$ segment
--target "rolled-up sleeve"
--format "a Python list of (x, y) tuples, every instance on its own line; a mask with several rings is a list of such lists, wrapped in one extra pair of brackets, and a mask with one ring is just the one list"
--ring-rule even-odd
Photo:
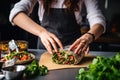
[(22, 0), (18, 2), (14, 5), (14, 6), (10, 12), (9, 19), (9, 21), (13, 24), (11, 25), (16, 25), (13, 23), (13, 19), (19, 12), (23, 12), (27, 14), (28, 15), (31, 13), (34, 6), (37, 1), (38, 0)]
[(98, 6), (98, 4), (97, 0), (84, 0), (85, 6), (86, 6), (87, 14), (87, 18), (89, 22), (90, 26), (91, 27), (96, 24), (98, 23), (102, 25), (104, 28), (104, 33), (106, 30), (106, 25), (105, 18), (102, 13)]

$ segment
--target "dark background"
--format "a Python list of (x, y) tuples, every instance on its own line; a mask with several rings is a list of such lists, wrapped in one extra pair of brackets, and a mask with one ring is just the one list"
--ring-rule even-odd
[[(1, 41), (14, 39), (15, 40), (25, 40), (29, 42), (29, 48), (36, 48), (37, 46), (36, 47), (37, 43), (37, 37), (25, 31), (17, 26), (12, 26), (10, 22), (9, 21), (9, 15), (10, 11), (16, 2), (20, 1), (18, 0), (1, 0), (0, 3), (0, 39)], [(36, 4), (34, 11), (33, 10), (34, 14), (33, 12), (30, 16), (33, 20), (37, 21), (38, 19), (37, 18), (39, 17), (33, 15), (37, 15), (34, 13), (37, 13), (37, 7), (36, 9), (37, 5)]]
[[(0, 0), (0, 41), (7, 40), (15, 39), (16, 40), (25, 40), (29, 42), (29, 48), (37, 48), (37, 37), (23, 30), (16, 26), (12, 26), (10, 22), (9, 21), (9, 15), (10, 11), (16, 2), (20, 1), (18, 0)], [(108, 0), (108, 6), (109, 7), (105, 8), (105, 0), (98, 0), (99, 2), (100, 7), (106, 19), (107, 24), (106, 26), (107, 30), (106, 28), (106, 33), (103, 34), (103, 36), (106, 35), (108, 35), (106, 36), (113, 34), (111, 33), (116, 33), (120, 34), (120, 5), (120, 0)], [(106, 43), (102, 43), (96, 42), (98, 43), (92, 43), (93, 45), (91, 49), (93, 50), (97, 50), (112, 51), (119, 51), (120, 47), (119, 43), (116, 43), (115, 46), (117, 45), (117, 49), (116, 47), (112, 49), (108, 48), (109, 46), (106, 47)], [(36, 5), (33, 12), (35, 12), (31, 14), (31, 18), (37, 22), (38, 21), (38, 17), (36, 16), (37, 14), (37, 9), (38, 5)], [(85, 25), (89, 27), (88, 21), (87, 23), (86, 20), (83, 21), (84, 25)], [(114, 37), (116, 38), (120, 38), (120, 35), (118, 36)], [(111, 45), (113, 43), (109, 44), (107, 42), (107, 45)], [(85, 14), (81, 14), (83, 15), (84, 18), (85, 16)], [(114, 30), (115, 27), (115, 32)], [(98, 48), (95, 48), (96, 47)]]

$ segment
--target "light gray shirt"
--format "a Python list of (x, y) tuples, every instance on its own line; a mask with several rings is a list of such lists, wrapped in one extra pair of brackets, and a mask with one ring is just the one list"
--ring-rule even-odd
[[(78, 4), (79, 5), (79, 9), (81, 10), (73, 12), (75, 13), (75, 15), (78, 25), (79, 24), (81, 23), (82, 16), (81, 18), (81, 12), (82, 4), (84, 3), (86, 7), (87, 14), (87, 18), (89, 22), (91, 28), (94, 24), (98, 23), (102, 25), (103, 25), (104, 29), (104, 33), (106, 29), (105, 26), (106, 26), (105, 19), (102, 13), (101, 14), (101, 10), (98, 8), (98, 4), (97, 0), (84, 0), (82, 1), (80, 0)], [(39, 5), (38, 11), (39, 21), (42, 21), (44, 12), (43, 4), (42, 4), (41, 0), (22, 0), (18, 2), (17, 2), (12, 9), (10, 13), (9, 19), (12, 24), (14, 25), (14, 23), (12, 21), (15, 16), (20, 12), (24, 12), (28, 15), (32, 12), (33, 8), (37, 1), (38, 1)], [(52, 3), (51, 7), (54, 8), (66, 8), (65, 4), (64, 6), (63, 4), (64, 0), (58, 0), (57, 3), (55, 2)]]

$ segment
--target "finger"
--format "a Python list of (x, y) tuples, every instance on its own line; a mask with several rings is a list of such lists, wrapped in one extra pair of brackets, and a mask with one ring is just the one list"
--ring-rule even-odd
[(85, 54), (88, 54), (89, 52), (89, 47), (88, 45), (86, 52), (85, 50)]
[(82, 51), (82, 49), (85, 44), (84, 43), (80, 43), (75, 50), (75, 54), (76, 53), (80, 54), (78, 53), (81, 48)]
[(85, 44), (85, 40), (82, 40), (78, 46), (75, 51), (75, 53), (76, 53), (80, 54), (78, 53), (81, 48), (81, 51), (84, 47), (86, 43)]
[(88, 47), (88, 45), (86, 43), (83, 47), (82, 51), (86, 51)]
[(57, 52), (58, 50), (55, 40), (53, 38), (49, 38), (49, 42), (50, 42), (54, 50)]
[(81, 54), (82, 50), (83, 49), (79, 49), (79, 52), (78, 50), (77, 54)]
[(55, 38), (53, 38), (59, 46), (59, 47), (63, 49), (63, 45), (61, 41), (54, 35), (51, 35)]
[(67, 50), (75, 52), (75, 48), (76, 49), (78, 45), (75, 45), (71, 50), (70, 48)]
[(77, 39), (69, 48), (68, 50), (73, 51), (75, 50), (72, 50), (76, 48), (76, 45), (80, 44), (79, 43), (79, 39)]
[[(52, 54), (53, 53), (51, 45), (49, 41), (47, 40), (43, 40), (43, 44), (49, 53)], [(41, 39), (41, 41), (42, 41), (42, 40)]]

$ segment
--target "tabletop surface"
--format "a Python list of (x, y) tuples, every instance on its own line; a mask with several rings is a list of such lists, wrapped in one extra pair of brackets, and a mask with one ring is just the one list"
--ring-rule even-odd
[[(70, 69), (62, 69), (54, 70), (50, 70), (47, 75), (43, 76), (37, 76), (34, 78), (26, 79), (29, 80), (76, 80), (76, 77), (78, 73), (79, 69), (80, 68), (72, 68)], [(115, 55), (117, 53), (115, 52), (109, 52), (95, 51), (90, 51), (90, 54), (97, 56), (102, 56), (111, 57)], [(39, 59), (41, 55), (41, 54), (45, 52), (45, 50), (35, 49), (29, 49), (29, 51), (33, 53), (36, 57), (37, 60), (39, 60)]]

